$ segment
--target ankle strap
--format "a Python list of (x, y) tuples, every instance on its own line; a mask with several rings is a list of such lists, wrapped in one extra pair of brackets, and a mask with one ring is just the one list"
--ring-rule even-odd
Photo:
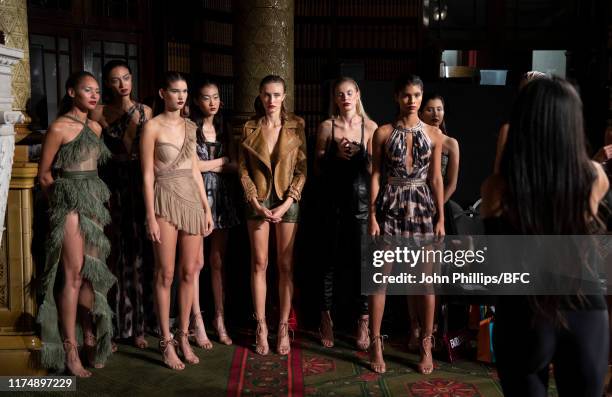
[(370, 340), (370, 345), (372, 345), (377, 342), (378, 340), (381, 345), (381, 350), (385, 351), (384, 350), (384, 340), (388, 338), (388, 335), (375, 335), (377, 336), (372, 336)]

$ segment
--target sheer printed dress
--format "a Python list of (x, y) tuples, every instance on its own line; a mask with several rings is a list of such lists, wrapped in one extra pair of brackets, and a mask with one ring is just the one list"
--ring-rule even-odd
[[(108, 262), (109, 266), (118, 279), (117, 288), (112, 290), (109, 300), (116, 314), (115, 321), (115, 332), (118, 337), (125, 338), (145, 335), (145, 305), (153, 307), (152, 301), (145, 302), (145, 281), (144, 266), (153, 263), (151, 247), (146, 238), (144, 201), (142, 191), (142, 176), (139, 157), (139, 142), (142, 128), (146, 120), (143, 104), (137, 103), (103, 130), (104, 139), (112, 154), (112, 158), (101, 171), (101, 177), (107, 184), (111, 192), (109, 206), (112, 222), (108, 231), (112, 247)], [(137, 110), (140, 115), (135, 136), (129, 153), (123, 141), (131, 120)], [(148, 288), (147, 295), (152, 296)]]
[[(104, 233), (104, 226), (110, 222), (110, 216), (104, 204), (109, 198), (109, 189), (98, 176), (97, 165), (109, 159), (110, 153), (101, 139), (84, 122), (82, 131), (71, 141), (62, 145), (58, 151), (55, 165), (59, 170), (59, 177), (54, 181), (49, 199), (50, 235), (47, 244), (46, 260), (42, 286), (44, 295), (43, 302), (39, 309), (37, 321), (41, 326), (42, 347), (41, 362), (44, 367), (63, 370), (65, 363), (65, 354), (58, 319), (58, 312), (55, 296), (62, 289), (64, 281), (63, 267), (59, 265), (64, 237), (64, 226), (67, 215), (74, 213), (78, 215), (80, 229), (84, 242), (84, 254), (82, 272), (83, 279), (90, 282), (94, 291), (94, 302), (92, 310), (97, 341), (96, 362), (103, 364), (111, 353), (112, 321), (112, 312), (106, 298), (109, 289), (116, 282), (116, 278), (109, 270), (105, 263), (110, 251), (110, 244)], [(77, 337), (81, 342), (82, 332), (77, 321)], [(65, 116), (76, 121), (82, 121)]]

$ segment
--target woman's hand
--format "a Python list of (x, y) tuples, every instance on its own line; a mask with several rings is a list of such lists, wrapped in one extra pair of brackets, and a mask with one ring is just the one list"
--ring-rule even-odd
[(278, 223), (282, 221), (282, 219), (285, 214), (289, 209), (293, 203), (294, 199), (293, 198), (289, 197), (280, 205), (276, 207), (271, 211), (272, 215), (271, 219), (270, 217), (270, 222), (274, 223)]
[(258, 202), (256, 198), (254, 198), (251, 202), (251, 206), (253, 210), (258, 216), (262, 217), (266, 221), (270, 221), (273, 216), (272, 212), (268, 209), (264, 207)]
[(438, 221), (435, 226), (434, 230), (434, 234), (436, 238), (440, 239), (444, 237), (445, 236), (445, 232), (444, 221)]
[(370, 214), (369, 218), (368, 227), (368, 235), (372, 236), (376, 236), (380, 235), (380, 229), (377, 221), (375, 215), (371, 214)]
[(157, 219), (151, 218), (153, 219), (147, 219), (146, 224), (145, 222), (146, 227), (146, 231), (147, 237), (150, 240), (155, 243), (160, 243), (161, 245), (161, 235), (159, 226), (156, 220)]
[(212, 214), (209, 207), (207, 207), (206, 212), (206, 223), (204, 237), (208, 236), (213, 232), (214, 228), (214, 224), (212, 216)]
[(341, 159), (346, 160), (350, 160), (352, 156), (356, 153), (356, 150), (354, 150), (355, 145), (354, 145), (345, 137), (343, 137), (338, 144), (338, 149), (336, 153), (336, 156)]

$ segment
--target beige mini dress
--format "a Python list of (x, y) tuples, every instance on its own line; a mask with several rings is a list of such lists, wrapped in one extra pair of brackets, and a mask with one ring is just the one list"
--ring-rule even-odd
[(188, 128), (188, 121), (185, 121), (185, 133), (182, 148), (168, 142), (155, 142), (155, 167), (154, 206), (155, 214), (173, 225), (178, 229), (193, 235), (205, 235), (205, 213), (197, 184), (193, 176), (192, 163), (194, 157), (196, 140), (195, 127)]

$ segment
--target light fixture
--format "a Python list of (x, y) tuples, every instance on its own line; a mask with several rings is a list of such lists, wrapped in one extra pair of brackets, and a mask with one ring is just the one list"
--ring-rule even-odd
[(433, 12), (433, 20), (436, 22), (444, 21), (446, 19), (448, 10), (447, 5), (442, 2), (443, 1), (438, 1), (436, 6), (434, 7)]

